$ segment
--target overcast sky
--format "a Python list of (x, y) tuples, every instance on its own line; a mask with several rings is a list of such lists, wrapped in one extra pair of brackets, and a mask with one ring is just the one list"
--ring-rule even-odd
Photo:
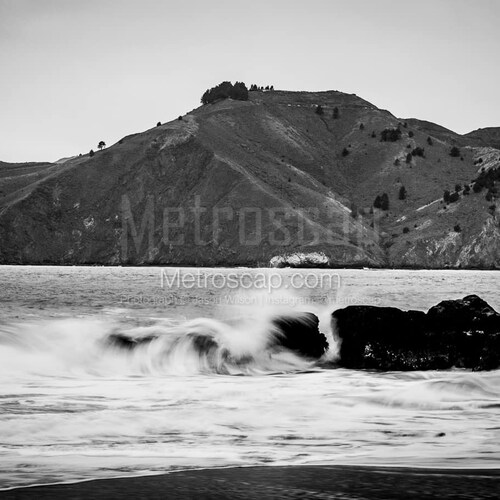
[(50, 161), (95, 149), (100, 139), (110, 145), (125, 135), (147, 129), (159, 121), (166, 122), (198, 106), (202, 91), (224, 80), (238, 80), (292, 90), (338, 90), (358, 95), (402, 118), (415, 117), (435, 122), (462, 134), (486, 126), (500, 126), (500, 0), (175, 0), (0, 0), (0, 161)]

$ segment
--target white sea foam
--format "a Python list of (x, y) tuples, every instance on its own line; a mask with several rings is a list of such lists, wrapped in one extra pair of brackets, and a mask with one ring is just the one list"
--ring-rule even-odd
[[(317, 297), (329, 291), (316, 291), (312, 303), (290, 305), (300, 291), (278, 290), (273, 295), (287, 300), (263, 301), (267, 296), (251, 295), (250, 305), (215, 307), (210, 303), (157, 308), (127, 307), (115, 301), (122, 293), (147, 293), (157, 273), (155, 269), (45, 268), (0, 268), (4, 308), (0, 317), (0, 461), (0, 487), (149, 473), (186, 468), (234, 465), (334, 463), (452, 467), (494, 467), (500, 463), (498, 414), (500, 410), (500, 371), (473, 373), (465, 371), (386, 373), (321, 368), (290, 353), (267, 348), (275, 333), (269, 321), (274, 315), (311, 310), (320, 317), (320, 329), (331, 338), (329, 315), (339, 303), (324, 303)], [(344, 287), (338, 297), (359, 296), (361, 303), (379, 299), (383, 304), (425, 309), (442, 299), (477, 293), (497, 307), (496, 274), (482, 274), (378, 271), (342, 271)], [(112, 333), (134, 338), (156, 335), (159, 339), (130, 350), (108, 343)], [(196, 335), (214, 339), (215, 345), (204, 350), (193, 344)], [(211, 297), (212, 290), (200, 290), (195, 297)]]

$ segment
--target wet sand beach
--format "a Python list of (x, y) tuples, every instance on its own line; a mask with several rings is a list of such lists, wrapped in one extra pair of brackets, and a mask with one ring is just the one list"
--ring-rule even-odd
[(134, 498), (163, 499), (290, 499), (294, 498), (333, 499), (496, 499), (500, 490), (500, 469), (446, 469), (398, 468), (326, 465), (322, 466), (252, 467), (196, 470), (149, 476), (88, 481), (77, 483), (30, 487), (0, 492), (0, 499), (123, 499)]

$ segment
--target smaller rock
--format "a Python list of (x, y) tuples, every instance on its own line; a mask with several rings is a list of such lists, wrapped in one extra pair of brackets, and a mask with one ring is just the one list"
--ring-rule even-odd
[(325, 335), (319, 331), (319, 320), (317, 316), (312, 313), (304, 313), (303, 315), (297, 316), (282, 316), (273, 320), (273, 324), (277, 329), (279, 333), (274, 342), (274, 345), (279, 345), (297, 353), (302, 356), (310, 358), (318, 359), (328, 350), (328, 343)]

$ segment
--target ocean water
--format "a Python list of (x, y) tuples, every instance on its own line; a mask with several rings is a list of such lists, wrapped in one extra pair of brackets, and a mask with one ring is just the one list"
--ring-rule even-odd
[[(251, 465), (322, 464), (362, 464), (434, 467), (500, 467), (500, 372), (445, 371), (386, 373), (324, 368), (287, 352), (270, 351), (266, 345), (273, 333), (269, 320), (276, 315), (310, 311), (319, 315), (321, 330), (332, 340), (329, 316), (334, 309), (351, 304), (387, 305), (425, 310), (443, 299), (459, 298), (475, 292), (500, 311), (498, 272), (463, 271), (308, 270), (208, 269), (2, 266), (0, 270), (0, 488), (162, 472), (177, 469)], [(232, 355), (229, 360), (216, 349), (203, 356), (191, 340), (193, 333), (209, 334)], [(109, 343), (109, 336), (117, 333), (137, 338), (154, 335), (158, 339), (130, 351)], [(337, 347), (333, 341), (326, 358), (334, 361)]]

